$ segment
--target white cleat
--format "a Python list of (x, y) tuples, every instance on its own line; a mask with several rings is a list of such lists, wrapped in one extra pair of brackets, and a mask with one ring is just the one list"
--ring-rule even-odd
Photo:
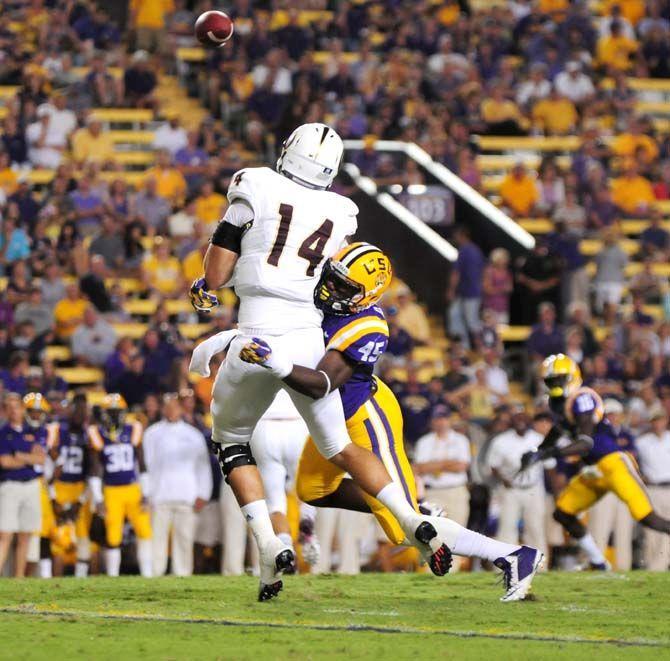
[(511, 602), (524, 600), (530, 591), (533, 578), (544, 562), (544, 554), (535, 548), (523, 546), (516, 551), (506, 556), (496, 559), (493, 564), (503, 571), (503, 581), (506, 592), (500, 600), (504, 602)]
[(276, 537), (272, 542), (262, 549), (259, 549), (260, 582), (258, 600), (263, 601), (269, 600), (277, 596), (284, 586), (281, 577), (284, 573), (295, 573), (295, 555), (293, 549), (285, 544)]
[(321, 551), (319, 542), (314, 530), (314, 525), (313, 521), (306, 519), (300, 520), (300, 531), (298, 541), (301, 546), (303, 558), (308, 565), (313, 566), (317, 564), (319, 560)]

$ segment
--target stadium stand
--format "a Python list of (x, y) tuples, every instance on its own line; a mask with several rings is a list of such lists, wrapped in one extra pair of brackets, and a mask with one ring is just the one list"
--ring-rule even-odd
[[(670, 67), (670, 2), (650, 2), (641, 15), (617, 14), (618, 2), (478, 1), (385, 2), (381, 1), (273, 3), (230, 1), (230, 15), (236, 22), (235, 38), (219, 50), (204, 50), (183, 30), (209, 2), (187, 2), (161, 16), (159, 39), (107, 16), (103, 23), (87, 20), (100, 15), (94, 1), (12, 1), (0, 16), (0, 142), (0, 389), (26, 391), (32, 365), (31, 389), (40, 388), (53, 405), (83, 388), (93, 403), (108, 389), (119, 389), (142, 418), (145, 399), (194, 386), (186, 367), (194, 341), (235, 324), (235, 294), (221, 291), (222, 305), (211, 319), (194, 311), (186, 298), (188, 284), (201, 273), (202, 247), (227, 206), (225, 194), (231, 175), (242, 166), (273, 164), (281, 141), (302, 121), (328, 121), (344, 138), (414, 142), (504, 210), (539, 241), (535, 252), (513, 259), (504, 251), (483, 256), (473, 235), (475, 259), (458, 263), (462, 274), (476, 272), (470, 291), (446, 291), (444, 318), (432, 318), (400, 281), (386, 301), (392, 340), (382, 373), (393, 385), (406, 417), (408, 449), (429, 430), (432, 410), (446, 404), (476, 448), (482, 447), (512, 403), (539, 407), (535, 365), (548, 351), (564, 350), (580, 364), (587, 383), (625, 404), (630, 426), (639, 433), (648, 425), (641, 399), (647, 389), (670, 411)], [(427, 174), (401, 156), (361, 150), (346, 156), (381, 187), (429, 183)], [(75, 353), (71, 337), (90, 305), (111, 325), (118, 347), (98, 365)], [(144, 391), (123, 392), (135, 356), (143, 355)], [(478, 301), (473, 323), (454, 313), (464, 298)], [(550, 302), (557, 318), (539, 318), (538, 307)], [(335, 186), (346, 194), (351, 183), (342, 177)], [(48, 321), (37, 334), (37, 313)], [(206, 401), (199, 399), (198, 414), (206, 414)]]

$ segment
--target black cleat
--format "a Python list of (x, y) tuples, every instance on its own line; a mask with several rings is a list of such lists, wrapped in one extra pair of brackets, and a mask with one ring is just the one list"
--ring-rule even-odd
[(420, 543), (429, 547), (427, 552), (423, 554), (433, 574), (437, 576), (443, 576), (448, 573), (452, 565), (452, 555), (451, 551), (446, 544), (441, 543), (437, 535), (437, 531), (430, 522), (424, 520), (417, 528), (415, 532), (415, 537)]
[(267, 601), (279, 595), (279, 593), (283, 588), (283, 582), (281, 580), (269, 585), (261, 584), (260, 586), (258, 598), (259, 602)]
[[(287, 548), (275, 556), (275, 572), (277, 575), (286, 574), (295, 574), (296, 570), (295, 555), (291, 549)], [(259, 590), (258, 602), (267, 601), (277, 596), (283, 588), (283, 584), (282, 580), (278, 580), (273, 583), (265, 583), (261, 582)]]

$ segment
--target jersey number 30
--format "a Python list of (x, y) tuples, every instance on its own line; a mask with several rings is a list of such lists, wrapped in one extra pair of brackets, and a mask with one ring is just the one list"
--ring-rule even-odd
[[(327, 218), (317, 230), (307, 236), (300, 246), (297, 255), (310, 263), (305, 273), (309, 276), (314, 276), (316, 269), (324, 258), (323, 253), (325, 246), (333, 231), (333, 222)], [(292, 205), (286, 204), (280, 204), (279, 210), (280, 220), (276, 238), (267, 261), (270, 265), (277, 267), (281, 256), (286, 244), (294, 209)]]

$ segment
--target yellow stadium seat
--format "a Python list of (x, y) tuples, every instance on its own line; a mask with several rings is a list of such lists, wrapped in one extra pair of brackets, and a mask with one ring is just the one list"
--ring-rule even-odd
[(181, 47), (177, 49), (177, 59), (188, 62), (203, 62), (206, 58), (206, 53), (204, 48), (200, 47)]
[(177, 327), (182, 336), (188, 339), (194, 339), (206, 333), (210, 329), (211, 325), (207, 323), (202, 324), (200, 323), (193, 324), (181, 324)]
[(56, 374), (65, 380), (69, 385), (80, 385), (98, 383), (104, 381), (104, 374), (103, 370), (97, 368), (81, 367), (75, 367), (71, 368), (56, 368)]
[(132, 339), (138, 339), (143, 337), (148, 328), (147, 324), (135, 322), (130, 322), (126, 323), (119, 323), (113, 324), (114, 329), (118, 337), (128, 337)]
[(40, 169), (36, 169), (29, 172), (27, 176), (29, 182), (34, 185), (45, 185), (51, 182), (55, 174), (53, 170)]
[(670, 102), (638, 101), (635, 105), (635, 109), (638, 114), (659, 115), (670, 115)]
[(70, 348), (65, 346), (52, 345), (54, 346), (46, 346), (44, 355), (48, 360), (52, 360), (56, 362), (65, 362), (71, 360), (72, 356)]
[(91, 111), (91, 115), (102, 122), (111, 123), (146, 123), (152, 121), (154, 117), (153, 111), (148, 109), (122, 108), (96, 108)]
[[(603, 242), (600, 240), (587, 239), (580, 242), (580, 251), (586, 256), (593, 256), (599, 253), (603, 247)], [(621, 248), (629, 255), (633, 255), (639, 251), (640, 247), (639, 242), (629, 239), (620, 239), (618, 243)]]
[(480, 148), (485, 151), (545, 151), (572, 152), (578, 150), (581, 144), (581, 138), (578, 136), (525, 136), (519, 137), (497, 136), (484, 136), (480, 135), (475, 137)]
[(171, 315), (185, 313), (190, 313), (194, 312), (193, 308), (189, 300), (185, 298), (181, 299), (167, 300), (165, 303), (166, 311)]
[(433, 346), (423, 346), (421, 347), (415, 347), (412, 351), (412, 360), (420, 363), (427, 362), (439, 362), (443, 360), (443, 354), (442, 350)]
[(526, 340), (530, 334), (531, 330), (530, 326), (502, 326), (498, 329), (501, 340), (504, 342), (522, 342)]
[(123, 308), (125, 312), (131, 315), (145, 316), (149, 316), (155, 313), (157, 305), (156, 301), (151, 299), (131, 299), (123, 303)]
[[(313, 59), (315, 64), (322, 65), (329, 61), (329, 60), (332, 55), (329, 51), (315, 51), (313, 54)], [(359, 54), (355, 52), (342, 52), (337, 59), (349, 64), (357, 62), (360, 58)]]
[[(670, 94), (670, 79), (648, 78), (641, 78), (629, 77), (627, 80), (628, 85), (635, 91), (650, 92), (660, 92)], [(600, 85), (601, 89), (610, 90), (614, 88), (614, 80), (611, 78), (606, 78), (601, 81)]]
[(126, 151), (122, 152), (117, 152), (114, 154), (113, 161), (123, 165), (134, 165), (149, 166), (154, 164), (156, 157), (154, 151)]
[(551, 232), (555, 226), (550, 218), (522, 218), (517, 221), (520, 226), (531, 234), (545, 234)]
[(139, 130), (135, 131), (129, 130), (111, 130), (107, 132), (115, 145), (122, 144), (134, 145), (139, 144), (145, 145), (153, 143), (155, 133), (152, 131)]
[[(90, 70), (90, 67), (82, 66), (72, 67), (72, 71), (74, 75), (81, 79), (85, 78), (88, 74)], [(124, 70), (120, 67), (107, 67), (105, 71), (113, 77), (118, 79), (124, 76)]]

